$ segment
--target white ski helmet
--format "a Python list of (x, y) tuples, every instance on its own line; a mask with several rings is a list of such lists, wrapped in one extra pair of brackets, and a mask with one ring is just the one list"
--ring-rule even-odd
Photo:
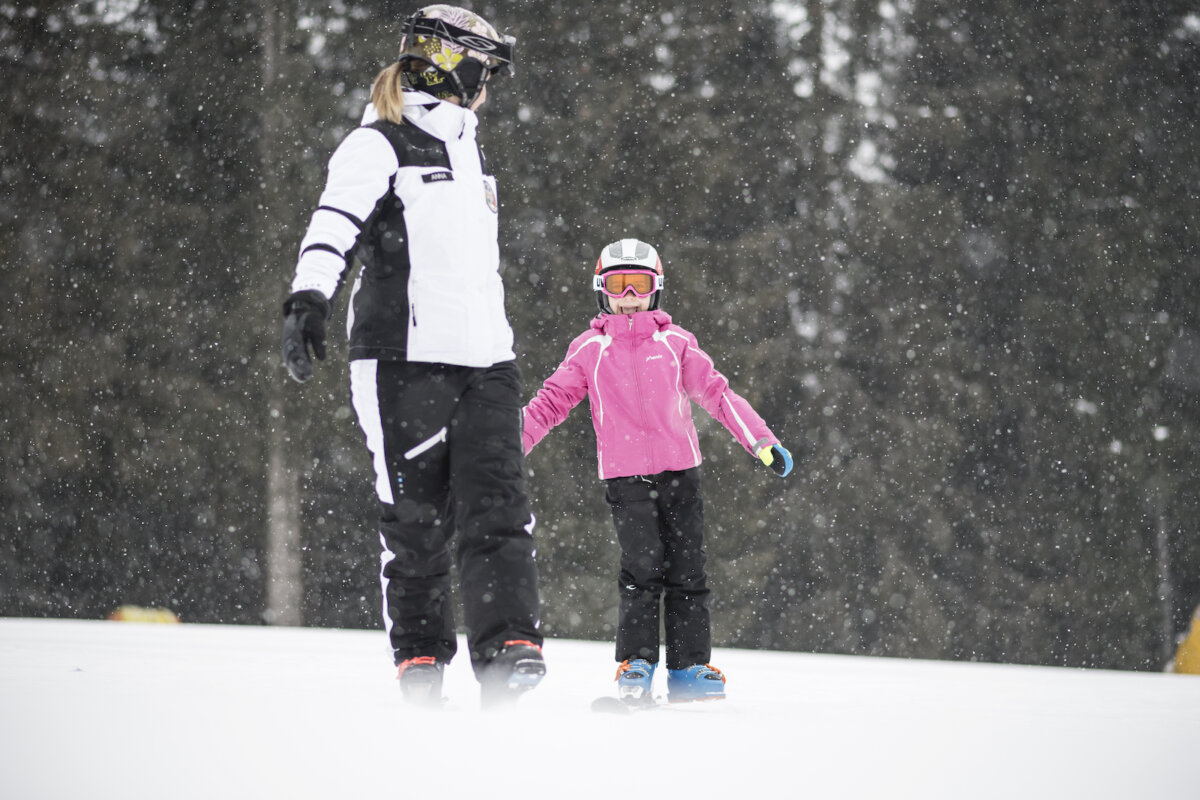
[(611, 313), (607, 297), (620, 296), (631, 289), (640, 296), (646, 296), (647, 292), (639, 291), (637, 287), (621, 285), (619, 293), (609, 290), (604, 275), (611, 273), (619, 274), (645, 272), (651, 273), (651, 282), (644, 287), (653, 291), (649, 309), (653, 310), (659, 307), (663, 286), (663, 266), (655, 247), (636, 239), (622, 239), (605, 246), (600, 253), (593, 279), (593, 287), (598, 307), (602, 313)]
[[(491, 24), (474, 12), (455, 6), (438, 4), (423, 7), (406, 19), (403, 26), (398, 60), (404, 69), (403, 76), (408, 87), (445, 99), (455, 96), (460, 97), (463, 107), (470, 107), (481, 92), (488, 76), (513, 70), (515, 37), (501, 36)], [(418, 69), (411, 69), (413, 60), (429, 65)]]

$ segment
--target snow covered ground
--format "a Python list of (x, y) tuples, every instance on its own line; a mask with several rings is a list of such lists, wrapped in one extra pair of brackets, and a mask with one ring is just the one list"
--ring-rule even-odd
[(623, 716), (590, 713), (590, 700), (611, 690), (611, 645), (551, 639), (545, 649), (550, 671), (541, 686), (509, 713), (482, 712), (466, 658), (460, 654), (446, 675), (451, 707), (443, 712), (415, 712), (401, 703), (382, 632), (51, 620), (0, 619), (0, 796), (7, 800), (243, 798), (535, 798), (650, 797), (883, 798), (1159, 799), (1200, 797), (1195, 761), (1200, 730), (1200, 677), (722, 650), (713, 659), (729, 676), (728, 700)]

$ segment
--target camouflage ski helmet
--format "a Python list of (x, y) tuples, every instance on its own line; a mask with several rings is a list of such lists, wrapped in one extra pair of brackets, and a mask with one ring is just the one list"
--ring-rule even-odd
[[(399, 61), (404, 69), (405, 85), (443, 99), (459, 97), (464, 107), (469, 107), (481, 93), (488, 76), (512, 70), (514, 55), (515, 37), (500, 35), (493, 26), (477, 14), (459, 7), (439, 4), (423, 7), (405, 20), (400, 43)], [(428, 65), (419, 67), (414, 61)]]

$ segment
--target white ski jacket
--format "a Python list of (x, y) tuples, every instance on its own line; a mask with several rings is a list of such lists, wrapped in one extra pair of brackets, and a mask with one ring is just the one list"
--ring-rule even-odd
[(330, 158), (327, 183), (301, 245), (292, 291), (315, 290), (332, 300), (357, 254), (363, 265), (352, 289), (347, 325), (351, 359), (401, 360), (485, 367), (514, 358), (512, 330), (506, 316), (497, 242), (498, 195), (495, 178), (489, 174), (476, 140), (477, 116), (471, 111), (418, 92), (405, 91), (404, 125), (379, 120), (373, 106), (368, 105), (361, 126), (349, 134)]

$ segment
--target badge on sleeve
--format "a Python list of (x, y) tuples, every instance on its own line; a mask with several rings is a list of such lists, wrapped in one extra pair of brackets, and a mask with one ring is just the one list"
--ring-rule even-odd
[(492, 182), (484, 178), (484, 184), (485, 200), (489, 209), (494, 213), (498, 213), (498, 202), (496, 190)]

